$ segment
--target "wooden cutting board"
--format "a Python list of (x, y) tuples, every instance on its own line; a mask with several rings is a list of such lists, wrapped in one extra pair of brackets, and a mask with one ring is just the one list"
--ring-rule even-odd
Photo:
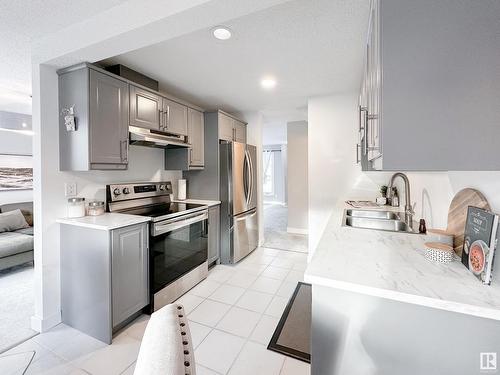
[(467, 210), (468, 206), (478, 207), (486, 210), (491, 211), (490, 205), (484, 196), (478, 190), (467, 188), (458, 192), (454, 197), (450, 205), (448, 213), (447, 233), (454, 236), (454, 250), (457, 255), (461, 256), (464, 239), (464, 233), (467, 216)]

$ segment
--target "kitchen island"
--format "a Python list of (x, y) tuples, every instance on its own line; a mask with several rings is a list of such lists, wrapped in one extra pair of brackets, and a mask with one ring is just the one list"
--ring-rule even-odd
[(497, 266), (491, 286), (482, 285), (458, 260), (447, 264), (439, 264), (428, 261), (425, 257), (424, 243), (428, 241), (425, 235), (379, 231), (342, 226), (345, 204), (339, 204), (332, 214), (317, 248), (305, 273), (305, 280), (313, 285), (312, 328), (312, 374), (471, 374), (480, 373), (480, 353), (500, 352), (500, 272)]

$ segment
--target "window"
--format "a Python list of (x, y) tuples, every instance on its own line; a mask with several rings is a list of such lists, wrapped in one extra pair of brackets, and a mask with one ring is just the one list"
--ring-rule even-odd
[(264, 151), (263, 154), (264, 165), (263, 178), (264, 183), (263, 186), (263, 192), (265, 196), (274, 196), (275, 192), (274, 169), (274, 152), (270, 151)]

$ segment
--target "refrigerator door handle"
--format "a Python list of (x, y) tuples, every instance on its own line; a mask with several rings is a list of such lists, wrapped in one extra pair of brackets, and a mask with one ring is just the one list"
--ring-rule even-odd
[(246, 150), (245, 151), (243, 165), (243, 184), (245, 199), (246, 207), (248, 207), (249, 199), (250, 182), (248, 176), (249, 165), (248, 156)]
[(255, 186), (254, 177), (254, 168), (252, 160), (249, 152), (246, 149), (247, 158), (249, 166), (248, 171), (250, 184), (249, 182), (249, 192), (248, 196), (247, 207), (251, 202), (253, 198), (254, 190)]
[(238, 215), (234, 216), (235, 221), (240, 221), (245, 220), (249, 217), (253, 216), (257, 213), (257, 209), (255, 208), (251, 210)]

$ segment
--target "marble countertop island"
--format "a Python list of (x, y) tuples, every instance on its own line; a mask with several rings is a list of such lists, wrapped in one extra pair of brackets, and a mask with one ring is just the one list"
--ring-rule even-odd
[(467, 270), (459, 260), (445, 264), (434, 263), (425, 258), (424, 242), (429, 242), (425, 235), (389, 232), (341, 226), (345, 206), (342, 202), (332, 213), (319, 244), (309, 264), (305, 274), (305, 282), (373, 296), (486, 318), (500, 320), (500, 264), (496, 265), (491, 286), (484, 285)]

